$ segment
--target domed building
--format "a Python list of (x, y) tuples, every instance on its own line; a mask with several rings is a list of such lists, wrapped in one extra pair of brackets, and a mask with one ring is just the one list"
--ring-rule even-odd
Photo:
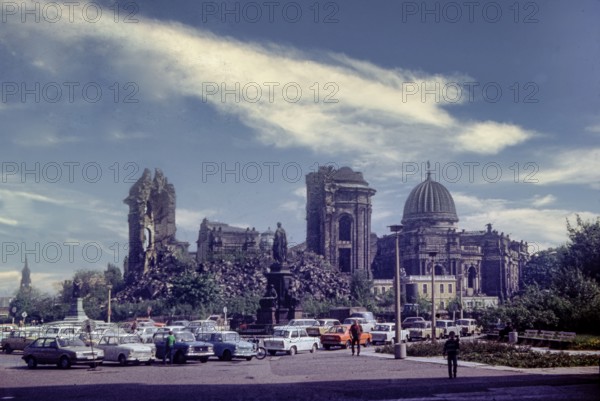
[[(438, 308), (446, 309), (453, 301), (460, 302), (464, 309), (494, 305), (509, 298), (518, 291), (521, 271), (529, 257), (526, 243), (511, 240), (508, 236), (493, 230), (491, 224), (487, 224), (487, 229), (480, 231), (458, 231), (457, 224), (459, 220), (452, 194), (441, 184), (433, 180), (429, 171), (426, 179), (411, 191), (404, 205), (401, 231), (399, 235), (399, 243), (401, 266), (403, 270), (403, 292), (407, 303), (416, 303), (418, 298), (431, 298), (431, 266), (434, 265), (436, 299), (440, 301)], [(377, 243), (377, 251), (373, 264), (373, 275), (377, 282), (388, 282), (390, 286), (395, 270), (395, 248), (396, 234), (391, 234), (379, 239)]]

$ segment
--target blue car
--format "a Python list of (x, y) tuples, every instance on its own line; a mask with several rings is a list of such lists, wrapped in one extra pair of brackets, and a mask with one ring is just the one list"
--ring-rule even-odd
[[(182, 364), (189, 360), (198, 360), (205, 364), (214, 353), (212, 344), (201, 341), (197, 341), (194, 335), (191, 332), (185, 331), (174, 333), (175, 338), (173, 362), (175, 363)], [(153, 337), (153, 341), (156, 347), (156, 360), (162, 360), (166, 352), (166, 338), (169, 333), (164, 332), (162, 333), (156, 333)]]
[(233, 331), (221, 331), (223, 332), (203, 333), (198, 335), (197, 339), (201, 341), (205, 341), (213, 345), (215, 355), (221, 360), (229, 361), (235, 358), (244, 358), (249, 361), (256, 355), (254, 344), (244, 340), (242, 340), (238, 333)]

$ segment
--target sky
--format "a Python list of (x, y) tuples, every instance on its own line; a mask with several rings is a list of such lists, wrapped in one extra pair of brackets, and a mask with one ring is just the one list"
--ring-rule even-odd
[(33, 286), (49, 293), (80, 269), (105, 269), (109, 262), (122, 267), (128, 239), (126, 195), (145, 168), (162, 170), (177, 192), (177, 238), (194, 250), (202, 218), (263, 231), (281, 221), (291, 244), (305, 241), (305, 176), (322, 166), (349, 166), (359, 171), (377, 192), (373, 198), (372, 231), (381, 237), (401, 221), (404, 203), (412, 188), (425, 178), (428, 160), (433, 176), (453, 194), (461, 230), (484, 230), (487, 223), (516, 240), (528, 241), (531, 253), (567, 242), (566, 219), (595, 219), (600, 213), (600, 30), (598, 1), (259, 1), (253, 2), (169, 1), (0, 2), (0, 296), (11, 296), (17, 288), (26, 256), (32, 273)]

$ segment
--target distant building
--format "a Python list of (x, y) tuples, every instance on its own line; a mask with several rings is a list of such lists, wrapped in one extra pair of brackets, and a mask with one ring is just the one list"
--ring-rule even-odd
[(199, 263), (210, 258), (246, 254), (256, 253), (270, 242), (272, 245), (272, 233), (266, 232), (261, 234), (253, 228), (244, 228), (232, 226), (225, 223), (210, 221), (204, 218), (200, 226), (197, 243), (196, 259)]
[[(434, 265), (436, 299), (441, 303), (437, 306), (445, 308), (452, 299), (462, 300), (464, 307), (469, 297), (469, 305), (490, 304), (495, 302), (485, 297), (494, 297), (501, 302), (516, 294), (519, 289), (522, 268), (529, 259), (527, 243), (511, 240), (508, 236), (493, 230), (490, 223), (485, 231), (458, 231), (456, 225), (459, 221), (451, 194), (443, 185), (433, 180), (429, 172), (426, 179), (411, 191), (405, 203), (402, 221), (403, 227), (399, 238), (401, 265), (406, 274), (406, 294), (408, 302), (415, 302), (418, 297), (431, 297), (431, 266)], [(373, 272), (376, 279), (390, 279), (394, 277), (395, 265), (395, 233), (379, 239), (377, 246), (377, 253), (373, 265)], [(478, 302), (477, 297), (487, 300)]]
[(22, 270), (22, 275), (20, 285), (20, 291), (24, 292), (28, 292), (31, 291), (31, 272), (28, 266), (27, 256), (25, 260), (24, 266)]
[(365, 272), (371, 278), (371, 263), (373, 255), (371, 248), (371, 215), (372, 211), (371, 198), (376, 193), (363, 178), (362, 173), (354, 171), (347, 166), (336, 170), (331, 167), (322, 167), (316, 172), (310, 173), (306, 176), (307, 198), (306, 210), (307, 228), (306, 246), (308, 250), (324, 256), (329, 263), (343, 273)]

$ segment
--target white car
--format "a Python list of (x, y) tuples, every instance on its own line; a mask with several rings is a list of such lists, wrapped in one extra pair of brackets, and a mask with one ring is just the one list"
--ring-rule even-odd
[(441, 320), (436, 320), (436, 327), (439, 328), (443, 329), (443, 335), (442, 333), (443, 338), (448, 338), (450, 332), (454, 332), (457, 337), (460, 337), (460, 327), (457, 326), (454, 321), (450, 320), (446, 320), (440, 319)]
[(466, 319), (456, 319), (456, 326), (458, 326), (461, 336), (467, 336), (477, 334), (481, 332), (481, 328), (475, 319), (464, 318)]
[(152, 343), (153, 345), (153, 335), (158, 331), (158, 327), (153, 326), (151, 327), (146, 327), (138, 328), (136, 331), (137, 334), (141, 339), (143, 343)]
[(346, 325), (352, 325), (356, 319), (361, 326), (363, 331), (364, 332), (371, 332), (373, 329), (376, 323), (369, 321), (364, 318), (356, 317), (349, 317), (344, 320), (343, 324)]
[[(390, 344), (395, 343), (395, 323), (378, 323), (371, 332), (372, 338), (372, 343), (376, 345), (379, 344)], [(405, 329), (401, 329), (400, 337), (402, 341), (409, 341), (409, 331)]]
[(96, 347), (104, 351), (104, 361), (108, 361), (119, 362), (123, 367), (129, 363), (145, 363), (149, 365), (155, 360), (156, 348), (153, 344), (146, 344), (142, 343), (140, 337), (136, 335), (109, 335), (101, 338)]
[(303, 328), (305, 329), (309, 327), (319, 325), (319, 322), (315, 319), (292, 319), (285, 325), (276, 326), (272, 329), (277, 330), (281, 329), (285, 327), (290, 327)]
[(264, 340), (264, 347), (270, 355), (274, 355), (278, 352), (285, 352), (290, 355), (294, 355), (298, 352), (307, 351), (314, 353), (320, 346), (320, 339), (317, 337), (309, 336), (304, 328), (299, 328), (291, 326), (284, 327), (274, 330), (273, 337)]

